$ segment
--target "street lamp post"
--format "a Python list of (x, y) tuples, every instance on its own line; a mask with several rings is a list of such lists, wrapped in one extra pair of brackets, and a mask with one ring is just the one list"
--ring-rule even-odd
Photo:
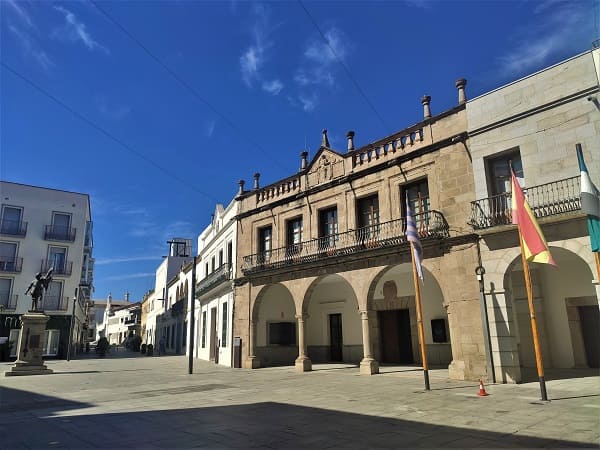
[(193, 371), (193, 359), (194, 339), (195, 305), (196, 274), (196, 255), (193, 256), (192, 276), (190, 293), (189, 308), (190, 313), (189, 324), (189, 337), (188, 341), (189, 343), (188, 366), (188, 374), (192, 375)]

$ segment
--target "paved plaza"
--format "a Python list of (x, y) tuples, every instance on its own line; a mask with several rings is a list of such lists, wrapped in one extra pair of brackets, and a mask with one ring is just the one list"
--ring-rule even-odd
[[(360, 376), (357, 367), (349, 365), (316, 365), (314, 372), (298, 373), (291, 367), (268, 368), (259, 370), (231, 369), (196, 360), (194, 374), (187, 375), (187, 358), (183, 356), (147, 357), (125, 352), (103, 359), (88, 358), (70, 361), (48, 361), (47, 366), (55, 371), (53, 375), (0, 378), (0, 448), (192, 448), (348, 448), (451, 447), (455, 448), (560, 447), (598, 447), (600, 440), (600, 376), (589, 371), (573, 371), (570, 378), (551, 380), (547, 383), (550, 403), (540, 402), (538, 383), (486, 386), (489, 397), (478, 397), (478, 383), (449, 381), (445, 370), (431, 371), (431, 392), (424, 392), (422, 372), (410, 367), (384, 367), (380, 376)], [(8, 370), (11, 364), (1, 363), (0, 371)]]

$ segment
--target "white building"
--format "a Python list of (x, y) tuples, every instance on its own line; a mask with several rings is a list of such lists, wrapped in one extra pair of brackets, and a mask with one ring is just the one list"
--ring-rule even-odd
[[(162, 335), (171, 343), (172, 329), (176, 321), (173, 317), (168, 302), (168, 287), (169, 283), (174, 277), (178, 275), (182, 268), (192, 260), (191, 251), (191, 239), (176, 238), (169, 242), (170, 246), (169, 256), (165, 257), (159, 266), (156, 271), (154, 291), (150, 293), (144, 303), (147, 309), (144, 313), (145, 322), (141, 325), (145, 331), (142, 337), (144, 343), (153, 345), (156, 350)], [(173, 345), (170, 349), (173, 353), (175, 350), (175, 340)]]
[[(47, 337), (43, 355), (66, 358), (70, 332), (72, 328), (72, 350), (76, 353), (87, 340), (86, 325), (86, 306), (93, 288), (92, 225), (89, 195), (8, 182), (0, 181), (1, 208), (0, 217), (0, 337), (6, 337), (13, 342), (12, 353), (16, 352), (19, 329), (19, 316), (31, 308), (31, 298), (25, 292), (37, 273), (44, 273), (53, 268), (53, 280), (44, 296), (42, 308), (50, 318), (47, 324)], [(79, 293), (75, 302), (76, 288)]]
[(113, 299), (111, 293), (106, 300), (102, 300), (96, 299), (92, 300), (91, 304), (88, 310), (88, 324), (89, 340), (92, 341), (97, 340), (103, 336), (107, 336), (105, 330), (109, 314), (107, 313), (121, 307), (131, 305), (129, 301), (129, 295), (127, 292), (124, 300), (117, 300)]
[(141, 325), (141, 303), (131, 303), (127, 305), (111, 308), (110, 302), (107, 302), (104, 319), (105, 326), (103, 328), (102, 333), (108, 340), (109, 344), (121, 345), (129, 337), (136, 335), (140, 335)]
[(500, 382), (518, 382), (536, 379), (536, 362), (517, 231), (511, 220), (510, 165), (515, 171), (557, 263), (558, 269), (545, 264), (530, 264), (535, 306), (544, 367), (550, 369), (599, 367), (598, 327), (599, 321), (597, 274), (586, 224), (586, 216), (580, 210), (580, 174), (575, 147), (581, 143), (591, 178), (598, 184), (600, 173), (600, 109), (598, 105), (600, 48), (574, 57), (475, 98), (467, 102), (469, 150), (472, 157), (477, 201), (473, 202), (471, 225), (481, 237), (481, 264), (485, 270), (482, 288), (489, 318), (489, 343), (496, 380)]
[(237, 222), (235, 218), (238, 210), (238, 202), (234, 200), (224, 209), (221, 204), (217, 204), (212, 222), (200, 235), (198, 239), (197, 278), (196, 293), (195, 330), (195, 357), (227, 366), (233, 366), (233, 324), (234, 296), (233, 281), (236, 276), (236, 250)]

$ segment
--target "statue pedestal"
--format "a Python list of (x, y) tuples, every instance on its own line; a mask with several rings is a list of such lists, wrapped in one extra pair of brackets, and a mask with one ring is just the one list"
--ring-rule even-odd
[(45, 345), (46, 327), (46, 323), (50, 318), (42, 312), (30, 311), (21, 316), (22, 326), (20, 332), (17, 359), (10, 371), (5, 372), (5, 376), (12, 376), (35, 375), (50, 374), (54, 372), (43, 364), (42, 353)]

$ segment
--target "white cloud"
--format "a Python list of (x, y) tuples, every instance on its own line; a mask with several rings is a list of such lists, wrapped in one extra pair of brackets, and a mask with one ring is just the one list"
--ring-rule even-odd
[(318, 103), (316, 94), (312, 94), (307, 96), (305, 95), (300, 95), (299, 94), (298, 99), (301, 104), (304, 111), (307, 112), (313, 111)]
[(52, 35), (56, 37), (69, 40), (72, 42), (82, 42), (90, 51), (99, 50), (107, 54), (110, 53), (109, 49), (95, 40), (87, 30), (86, 24), (78, 20), (74, 13), (60, 6), (54, 6), (55, 10), (63, 14), (65, 19), (65, 23), (63, 27), (55, 30)]
[(498, 57), (496, 61), (500, 72), (505, 76), (516, 77), (541, 68), (549, 63), (554, 55), (574, 53), (578, 50), (578, 36), (582, 36), (585, 32), (587, 23), (585, 9), (580, 2), (569, 3), (553, 0), (549, 0), (537, 5), (533, 11), (534, 19), (524, 28), (516, 31), (512, 37), (516, 44), (513, 49)]
[(154, 256), (140, 256), (122, 257), (104, 258), (100, 258), (95, 260), (95, 265), (108, 265), (112, 264), (133, 262), (144, 261), (160, 261), (162, 256)]
[(107, 118), (116, 120), (120, 120), (126, 117), (131, 111), (131, 107), (124, 105), (119, 105), (109, 106), (105, 98), (101, 97), (97, 99), (98, 108), (102, 116)]
[(253, 82), (259, 78), (259, 71), (264, 61), (264, 49), (257, 44), (250, 47), (246, 51), (240, 58), (240, 63), (243, 81), (249, 86), (251, 86)]
[(31, 58), (46, 71), (53, 67), (54, 63), (48, 55), (27, 32), (21, 30), (13, 25), (9, 25), (9, 29), (17, 39), (22, 48), (25, 58)]
[(263, 70), (268, 58), (267, 54), (269, 49), (274, 44), (266, 37), (271, 33), (273, 28), (269, 21), (270, 12), (264, 5), (254, 4), (252, 12), (254, 21), (251, 28), (251, 43), (240, 57), (240, 67), (243, 81), (248, 87), (252, 87), (255, 82), (262, 82), (263, 78)]
[(157, 274), (154, 272), (145, 272), (141, 273), (135, 273), (119, 275), (104, 277), (104, 280), (111, 281), (127, 280), (129, 279), (146, 278), (153, 277)]
[(208, 121), (205, 125), (205, 135), (209, 138), (211, 138), (214, 132), (216, 124), (216, 121), (212, 120), (210, 121)]
[(301, 86), (318, 85), (329, 86), (333, 86), (336, 80), (335, 75), (338, 69), (338, 65), (343, 62), (349, 52), (348, 37), (339, 29), (332, 27), (324, 33), (325, 41), (320, 37), (315, 37), (309, 41), (303, 53), (303, 59), (302, 64), (298, 68), (294, 76), (294, 81)]
[(264, 81), (262, 85), (262, 89), (270, 94), (275, 95), (275, 96), (279, 94), (283, 88), (283, 84), (279, 79), (275, 79), (275, 80), (268, 81)]
[(26, 9), (22, 7), (23, 5), (14, 0), (5, 0), (5, 4), (9, 5), (19, 18), (27, 25), (32, 28), (36, 28), (30, 15)]

